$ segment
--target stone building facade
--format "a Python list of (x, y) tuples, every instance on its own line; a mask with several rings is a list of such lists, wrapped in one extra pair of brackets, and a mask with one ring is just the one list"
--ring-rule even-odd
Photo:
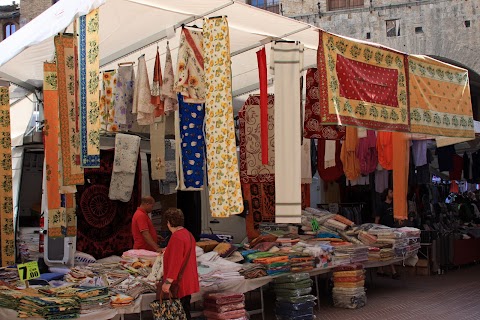
[(24, 25), (46, 10), (52, 5), (58, 1), (55, 0), (21, 0), (20, 9), (20, 17), (21, 25)]
[(1, 28), (0, 37), (0, 41), (4, 40), (7, 37), (15, 32), (20, 27), (20, 23), (19, 19), (20, 15), (18, 6), (15, 4), (11, 4), (13, 5), (0, 6), (0, 24)]

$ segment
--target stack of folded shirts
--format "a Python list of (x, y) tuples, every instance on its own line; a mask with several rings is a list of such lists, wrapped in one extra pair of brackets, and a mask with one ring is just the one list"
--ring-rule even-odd
[(289, 257), (285, 255), (280, 255), (282, 256), (275, 256), (264, 258), (255, 259), (254, 262), (265, 266), (267, 274), (270, 275), (275, 275), (290, 272), (291, 268), (290, 266)]
[(240, 270), (240, 274), (244, 276), (246, 280), (247, 279), (251, 279), (263, 277), (268, 275), (267, 274), (266, 269), (264, 265), (252, 263), (246, 263), (242, 265), (242, 270)]
[(245, 309), (245, 305), (244, 303), (245, 299), (243, 294), (235, 293), (226, 292), (222, 293), (209, 293), (204, 296), (204, 316), (209, 320), (233, 319), (238, 320), (248, 320), (248, 315)]
[(336, 267), (334, 270), (333, 275), (334, 286), (333, 291), (333, 302), (335, 307), (353, 309), (363, 307), (366, 303), (366, 295), (364, 287), (365, 282), (365, 278), (363, 266), (358, 264), (353, 264)]
[(80, 307), (79, 300), (75, 298), (50, 297), (44, 296), (40, 297), (24, 296), (19, 300), (18, 311), (18, 317), (22, 318), (33, 317), (38, 317), (46, 319), (71, 319), (78, 318), (80, 313)]
[(311, 295), (313, 281), (310, 278), (309, 273), (300, 273), (296, 274), (288, 275), (274, 279), (274, 289), (276, 296), (276, 305), (275, 309), (276, 319), (281, 320), (308, 320), (315, 319), (313, 308), (315, 305), (315, 297)]

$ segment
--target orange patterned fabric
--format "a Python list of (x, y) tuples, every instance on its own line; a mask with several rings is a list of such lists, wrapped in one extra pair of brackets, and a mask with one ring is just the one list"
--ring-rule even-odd
[(405, 54), (381, 46), (359, 42), (322, 31), (319, 31), (319, 44), (317, 52), (317, 62), (319, 73), (320, 107), (322, 124), (338, 124), (355, 126), (378, 130), (401, 131), (405, 132), (409, 131), (409, 108), (407, 92), (408, 80), (406, 76), (406, 68), (407, 60)]
[(418, 56), (412, 55), (408, 57), (409, 71), (409, 92), (410, 102), (411, 132), (418, 133), (451, 137), (474, 138), (474, 129), (468, 71), (464, 69), (444, 63), (426, 56)]
[(392, 132), (377, 132), (377, 146), (378, 160), (380, 165), (386, 170), (392, 170), (393, 166), (393, 153), (392, 136)]
[(405, 134), (396, 132), (392, 134), (393, 149), (395, 150), (395, 155), (393, 158), (393, 185), (394, 183), (393, 193), (394, 201), (393, 199), (394, 219), (404, 220), (408, 219), (407, 197), (409, 166), (409, 141)]

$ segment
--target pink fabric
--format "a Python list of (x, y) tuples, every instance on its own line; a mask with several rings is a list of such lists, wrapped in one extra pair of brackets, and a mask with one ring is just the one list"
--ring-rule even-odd
[(260, 91), (260, 98), (261, 120), (260, 122), (261, 126), (261, 148), (262, 164), (268, 164), (268, 148), (269, 150), (268, 141), (268, 100), (267, 77), (267, 70), (266, 55), (265, 48), (260, 49), (262, 50), (257, 51), (257, 58), (259, 75)]
[(375, 171), (378, 163), (378, 155), (376, 147), (376, 136), (374, 130), (367, 130), (367, 137), (359, 139), (359, 142), (357, 150), (357, 158), (359, 159), (360, 165), (361, 175), (367, 175)]

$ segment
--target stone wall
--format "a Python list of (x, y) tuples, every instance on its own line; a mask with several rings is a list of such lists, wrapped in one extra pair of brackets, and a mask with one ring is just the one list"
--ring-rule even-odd
[(46, 10), (55, 2), (51, 0), (21, 0), (20, 5), (20, 21), (21, 27), (27, 23)]

